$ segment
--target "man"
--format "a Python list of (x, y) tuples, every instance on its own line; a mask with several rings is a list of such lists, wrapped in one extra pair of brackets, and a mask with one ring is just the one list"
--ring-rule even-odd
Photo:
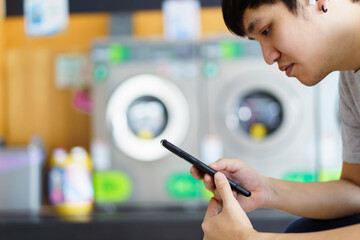
[[(203, 180), (206, 187), (215, 194), (210, 201), (202, 226), (204, 231), (204, 239), (242, 239), (328, 239), (360, 239), (360, 180), (360, 70), (360, 38), (360, 0), (332, 0), (328, 2), (329, 12), (322, 2), (321, 12), (316, 6), (309, 5), (307, 0), (223, 0), (222, 7), (225, 24), (233, 34), (258, 41), (262, 49), (264, 60), (269, 64), (278, 64), (279, 70), (284, 71), (287, 76), (296, 78), (305, 85), (310, 86), (316, 85), (332, 71), (341, 71), (340, 88), (340, 113), (343, 144), (343, 167), (340, 180), (328, 182), (299, 183), (279, 180), (262, 176), (241, 160), (233, 159), (221, 159), (209, 166), (220, 172), (213, 178), (208, 175), (203, 176), (194, 166), (190, 170), (195, 178)], [(271, 233), (262, 233), (255, 231), (245, 213), (258, 208), (273, 208), (305, 217), (301, 221), (302, 226), (293, 226), (291, 232), (308, 232), (279, 234)], [(231, 191), (225, 175), (252, 192), (252, 196), (248, 198)], [(313, 219), (322, 219), (321, 224)], [(330, 230), (334, 226), (338, 228)]]

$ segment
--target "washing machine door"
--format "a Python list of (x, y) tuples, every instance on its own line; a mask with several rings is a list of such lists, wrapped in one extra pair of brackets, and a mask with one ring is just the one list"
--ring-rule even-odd
[(284, 118), (284, 106), (273, 92), (266, 89), (258, 88), (251, 91), (237, 99), (234, 99), (233, 109), (227, 114), (227, 125), (230, 129), (239, 128), (252, 139), (257, 140), (262, 140), (269, 137), (279, 131), (282, 126)]
[(236, 77), (221, 91), (219, 99), (217, 102), (217, 112), (222, 112), (221, 121), (218, 121), (218, 127), (226, 140), (226, 144), (232, 145), (234, 149), (240, 148), (244, 155), (258, 156), (276, 152), (277, 150), (286, 148), (296, 134), (297, 125), (302, 121), (300, 116), (301, 110), (301, 104), (297, 93), (294, 87), (289, 81), (295, 81), (287, 79), (280, 75), (266, 69), (258, 68), (260, 69), (245, 71)]
[(190, 120), (189, 105), (182, 91), (174, 84), (167, 80), (151, 74), (143, 74), (129, 78), (117, 87), (113, 92), (109, 99), (106, 112), (107, 127), (112, 137), (114, 144), (120, 151), (137, 160), (144, 161), (154, 161), (163, 158), (167, 153), (159, 144), (161, 139), (167, 138), (179, 145), (183, 142), (189, 130)]

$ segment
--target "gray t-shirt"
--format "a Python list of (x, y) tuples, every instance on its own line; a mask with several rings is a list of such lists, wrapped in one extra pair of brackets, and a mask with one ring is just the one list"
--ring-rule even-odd
[(342, 156), (344, 161), (350, 163), (356, 163), (360, 164), (360, 71), (355, 72), (353, 71), (344, 71), (340, 73), (339, 92), (340, 99), (339, 112), (341, 124), (341, 130), (343, 146), (343, 152)]

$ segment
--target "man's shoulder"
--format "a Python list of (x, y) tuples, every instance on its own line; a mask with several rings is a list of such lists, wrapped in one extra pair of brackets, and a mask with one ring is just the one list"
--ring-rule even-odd
[(356, 88), (356, 93), (359, 88), (360, 90), (360, 71), (355, 71), (357, 72), (351, 71), (343, 71), (341, 72), (340, 73), (340, 79), (339, 83), (340, 93), (344, 93), (355, 90)]
[[(352, 70), (350, 71), (341, 71), (340, 74), (340, 80), (343, 81), (356, 80), (354, 79), (360, 80), (360, 70), (356, 71), (352, 71)], [(360, 85), (360, 82), (359, 83)]]

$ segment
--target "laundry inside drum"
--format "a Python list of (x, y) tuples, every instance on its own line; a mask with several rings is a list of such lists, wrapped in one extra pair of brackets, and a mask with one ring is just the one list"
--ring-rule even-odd
[(254, 91), (242, 97), (240, 97), (233, 110), (231, 114), (227, 118), (227, 123), (228, 127), (240, 129), (246, 133), (251, 138), (257, 140), (263, 140), (277, 132), (280, 128), (282, 124), (283, 120), (283, 109), (282, 105), (278, 99), (272, 94), (268, 92), (264, 91)]
[(136, 99), (132, 102), (128, 108), (127, 113), (127, 119), (128, 125), (133, 134), (142, 139), (153, 139), (157, 137), (166, 129), (168, 122), (168, 112), (164, 103), (157, 98), (152, 96), (143, 96)]

